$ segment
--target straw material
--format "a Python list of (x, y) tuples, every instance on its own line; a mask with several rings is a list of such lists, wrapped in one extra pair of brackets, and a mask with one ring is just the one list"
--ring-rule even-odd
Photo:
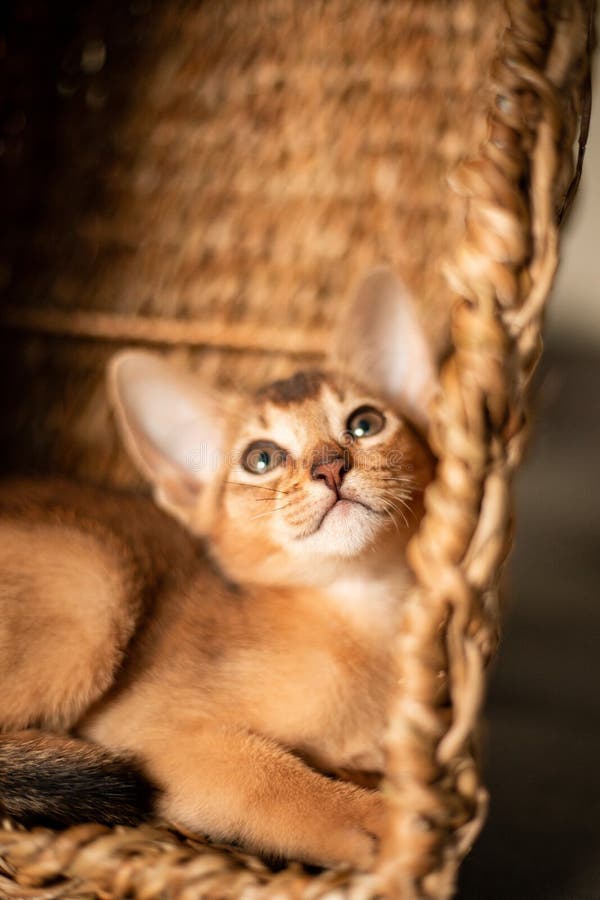
[[(8, 897), (353, 897), (447, 898), (452, 895), (458, 865), (482, 825), (486, 804), (477, 761), (477, 728), (487, 665), (498, 639), (498, 581), (511, 536), (510, 481), (524, 446), (527, 385), (539, 354), (541, 318), (557, 260), (557, 222), (573, 173), (573, 148), (588, 70), (590, 7), (586, 0), (471, 0), (406, 2), (331, 0), (326, 4), (273, 0), (237, 2), (90, 5), (69, 45), (48, 54), (57, 67), (48, 82), (33, 76), (25, 117), (33, 125), (15, 146), (3, 172), (14, 225), (3, 238), (0, 274), (5, 283), (2, 350), (10, 388), (2, 399), (3, 438), (9, 465), (73, 472), (120, 484), (136, 482), (107, 416), (102, 373), (107, 357), (122, 344), (150, 343), (183, 357), (210, 381), (250, 387), (322, 355), (338, 305), (368, 267), (387, 260), (398, 270), (419, 298), (424, 321), (446, 362), (432, 431), (439, 472), (426, 497), (427, 515), (409, 551), (418, 580), (397, 645), (403, 673), (390, 726), (385, 788), (390, 802), (390, 825), (375, 874), (310, 873), (295, 865), (274, 874), (250, 856), (203, 846), (164, 830), (81, 827), (58, 834), (48, 830), (0, 832), (0, 890)], [(35, 186), (41, 201), (33, 214), (19, 191), (42, 135), (54, 154), (51, 178)], [(58, 93), (42, 116), (46, 84)]]
[[(502, 5), (491, 4), (483, 16), (477, 4), (334, 1), (326, 4), (275, 0), (181, 4), (166, 1), (137, 16), (101, 0), (66, 48), (57, 48), (58, 68), (49, 86), (60, 94), (47, 101), (53, 113), (42, 149), (52, 147), (53, 168), (34, 202), (36, 213), (5, 238), (11, 252), (3, 320), (11, 328), (2, 350), (11, 385), (2, 445), (10, 463), (128, 483), (138, 481), (121, 450), (108, 416), (101, 371), (115, 347), (140, 341), (168, 349), (184, 357), (208, 379), (249, 388), (317, 359), (325, 347), (339, 304), (372, 266), (389, 261), (409, 284), (423, 306), (424, 319), (442, 348), (446, 345), (451, 295), (440, 266), (455, 254), (462, 233), (466, 204), (447, 184), (447, 174), (486, 137), (485, 61), (491, 60), (503, 21)], [(8, 193), (19, 194), (30, 171), (24, 167), (5, 184)]]

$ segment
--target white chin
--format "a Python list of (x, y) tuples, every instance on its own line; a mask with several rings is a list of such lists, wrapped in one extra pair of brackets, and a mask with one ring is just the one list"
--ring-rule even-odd
[(317, 552), (324, 556), (354, 556), (372, 541), (380, 530), (380, 517), (375, 513), (355, 503), (344, 501), (336, 504), (327, 514), (318, 530), (301, 542), (312, 552)]

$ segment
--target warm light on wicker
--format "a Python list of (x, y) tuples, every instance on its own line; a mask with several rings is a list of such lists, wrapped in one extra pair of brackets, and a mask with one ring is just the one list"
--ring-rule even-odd
[[(589, 0), (419, 0), (333, 0), (326, 4), (289, 0), (188, 3), (90, 5), (64, 51), (56, 45), (56, 70), (49, 89), (31, 68), (25, 133), (13, 127), (0, 173), (13, 211), (20, 211), (19, 187), (36, 157), (30, 146), (50, 127), (54, 163), (49, 181), (36, 183), (40, 206), (15, 216), (0, 245), (0, 281), (4, 284), (2, 350), (9, 388), (2, 393), (2, 436), (9, 466), (76, 473), (119, 484), (136, 483), (110, 422), (103, 393), (103, 366), (116, 346), (140, 342), (183, 355), (209, 380), (251, 386), (322, 355), (338, 304), (368, 267), (389, 261), (418, 296), (429, 332), (445, 362), (431, 440), (440, 461), (435, 482), (427, 492), (425, 520), (409, 551), (418, 579), (398, 642), (401, 676), (389, 733), (385, 787), (391, 819), (377, 869), (371, 876), (347, 872), (309, 873), (297, 864), (275, 873), (252, 857), (151, 827), (110, 830), (93, 824), (64, 831), (0, 829), (0, 896), (13, 898), (342, 898), (448, 898), (454, 890), (459, 862), (471, 846), (485, 817), (486, 793), (480, 781), (477, 734), (487, 667), (499, 637), (499, 575), (511, 541), (511, 481), (526, 439), (527, 385), (540, 353), (541, 319), (557, 261), (558, 226), (574, 171), (574, 144), (585, 109), (592, 11)], [(8, 71), (28, 54), (8, 36)], [(41, 115), (45, 90), (52, 90), (52, 116)], [(74, 45), (79, 66), (64, 63)]]

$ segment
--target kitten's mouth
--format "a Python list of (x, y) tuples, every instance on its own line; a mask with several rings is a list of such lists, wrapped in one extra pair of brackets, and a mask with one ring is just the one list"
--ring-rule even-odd
[(323, 514), (315, 528), (301, 537), (309, 537), (318, 532), (326, 520), (332, 515), (337, 515), (344, 517), (351, 513), (353, 507), (359, 506), (371, 513), (378, 515), (377, 511), (364, 502), (353, 498), (338, 496)]

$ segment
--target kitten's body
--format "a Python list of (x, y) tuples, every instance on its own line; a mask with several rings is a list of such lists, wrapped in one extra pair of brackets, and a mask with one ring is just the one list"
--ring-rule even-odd
[[(113, 393), (124, 436), (135, 461), (154, 483), (157, 500), (207, 541), (208, 555), (194, 538), (146, 501), (62, 483), (4, 485), (0, 496), (0, 549), (0, 674), (3, 690), (0, 731), (37, 727), (70, 732), (120, 753), (132, 754), (161, 791), (158, 810), (175, 823), (267, 852), (319, 862), (368, 865), (383, 821), (379, 794), (327, 776), (337, 772), (364, 784), (383, 767), (382, 742), (389, 700), (397, 680), (393, 649), (409, 578), (403, 551), (422, 514), (422, 491), (432, 475), (431, 456), (412, 428), (367, 388), (339, 376), (301, 375), (267, 388), (252, 401), (231, 400), (212, 434), (205, 423), (217, 415), (213, 397), (197, 397), (197, 387), (166, 372), (163, 364), (143, 354), (124, 355), (113, 368)], [(350, 443), (346, 426), (356, 408), (366, 410)], [(247, 449), (263, 437), (259, 450), (258, 469)], [(365, 434), (365, 414), (381, 433)], [(202, 459), (191, 458), (202, 438)], [(262, 473), (260, 453), (269, 461)]]

